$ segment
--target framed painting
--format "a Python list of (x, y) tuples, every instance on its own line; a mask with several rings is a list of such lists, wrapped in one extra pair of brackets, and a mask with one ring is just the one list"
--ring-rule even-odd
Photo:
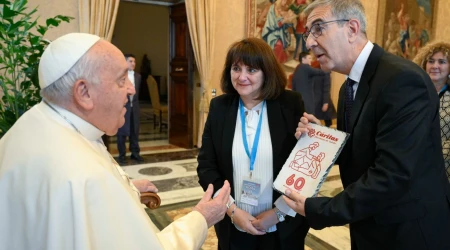
[(393, 54), (412, 60), (420, 48), (430, 41), (433, 36), (433, 31), (432, 26), (436, 0), (379, 0), (378, 21), (376, 42), (387, 51)]
[(247, 0), (247, 22), (246, 32), (248, 37), (257, 37), (262, 39), (268, 43), (273, 50), (278, 61), (285, 66), (293, 68), (298, 64), (298, 54), (302, 51), (307, 51), (302, 36), (304, 32), (305, 20), (302, 14), (303, 11), (312, 0)]

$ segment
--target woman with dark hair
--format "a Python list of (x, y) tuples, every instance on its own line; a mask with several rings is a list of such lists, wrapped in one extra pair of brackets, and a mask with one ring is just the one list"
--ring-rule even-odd
[(213, 183), (216, 195), (219, 192), (224, 180), (229, 180), (232, 190), (227, 215), (224, 220), (216, 224), (215, 228), (219, 242), (219, 249), (303, 249), (305, 236), (310, 228), (303, 216), (290, 217), (286, 213), (291, 215), (279, 193), (275, 192), (272, 187), (273, 181), (277, 176), (297, 141), (294, 134), (300, 118), (304, 111), (303, 101), (300, 94), (285, 89), (287, 82), (286, 76), (271, 49), (262, 39), (248, 38), (233, 44), (228, 51), (221, 81), (221, 88), (225, 94), (212, 99), (202, 138), (203, 142), (198, 158), (198, 175), (200, 184), (205, 190), (209, 183)]
[(439, 41), (430, 43), (420, 49), (414, 59), (414, 62), (424, 69), (430, 77), (435, 87), (440, 99), (440, 108), (439, 112), (440, 118), (441, 138), (442, 142), (443, 154), (447, 175), (450, 181), (450, 88), (449, 90), (450, 67), (449, 63), (450, 59), (450, 43), (442, 41)]

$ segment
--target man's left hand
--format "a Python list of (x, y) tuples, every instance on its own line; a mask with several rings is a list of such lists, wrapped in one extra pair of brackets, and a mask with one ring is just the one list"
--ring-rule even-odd
[(290, 197), (290, 198), (283, 196), (283, 198), (287, 205), (299, 214), (303, 216), (305, 216), (305, 207), (306, 197), (299, 194), (295, 192), (288, 188), (285, 192), (286, 195)]
[(150, 192), (157, 193), (158, 191), (157, 187), (151, 182), (149, 180), (145, 179), (140, 179), (138, 180), (132, 180), (132, 182), (136, 188), (137, 188), (139, 192)]

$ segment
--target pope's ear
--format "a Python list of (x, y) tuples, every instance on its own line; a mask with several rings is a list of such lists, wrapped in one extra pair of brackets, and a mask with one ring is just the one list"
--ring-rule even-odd
[(93, 102), (89, 87), (92, 86), (88, 84), (86, 80), (83, 79), (81, 80), (76, 81), (73, 87), (73, 98), (76, 104), (86, 110), (91, 110), (93, 107)]

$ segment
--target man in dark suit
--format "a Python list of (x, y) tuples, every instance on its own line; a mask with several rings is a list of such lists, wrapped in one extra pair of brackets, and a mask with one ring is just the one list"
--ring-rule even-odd
[(140, 155), (140, 149), (138, 140), (139, 132), (139, 93), (141, 81), (141, 77), (139, 73), (134, 72), (135, 66), (135, 56), (132, 54), (124, 54), (128, 65), (128, 77), (134, 86), (136, 91), (135, 95), (128, 96), (129, 99), (126, 105), (125, 123), (124, 126), (119, 129), (117, 133), (117, 144), (119, 155), (118, 162), (122, 164), (127, 163), (126, 156), (126, 138), (128, 135), (130, 144), (129, 149), (131, 152), (131, 158), (139, 162), (143, 162), (143, 158)]
[(313, 80), (313, 76), (324, 76), (325, 72), (319, 69), (313, 68), (312, 69), (311, 64), (312, 58), (309, 52), (302, 52), (299, 54), (300, 62), (301, 62), (296, 68), (293, 74), (292, 85), (292, 90), (301, 93), (304, 103), (306, 113), (314, 113), (315, 109), (315, 98)]
[[(317, 0), (306, 9), (308, 30), (305, 34), (307, 45), (317, 57), (323, 69), (332, 70), (349, 76), (346, 82), (341, 88), (338, 106), (338, 129), (347, 131), (350, 136), (338, 160), (344, 191), (332, 198), (326, 197), (307, 198), (289, 190), (285, 192), (292, 200), (285, 198), (289, 206), (306, 217), (312, 228), (318, 229), (350, 223), (350, 232), (352, 249), (450, 249), (450, 187), (445, 175), (440, 138), (438, 97), (430, 79), (424, 71), (411, 62), (388, 53), (378, 46), (368, 41), (365, 30), (366, 22), (363, 6), (359, 0)], [(301, 119), (296, 136), (308, 131), (308, 122), (319, 122), (314, 116), (306, 114)]]

